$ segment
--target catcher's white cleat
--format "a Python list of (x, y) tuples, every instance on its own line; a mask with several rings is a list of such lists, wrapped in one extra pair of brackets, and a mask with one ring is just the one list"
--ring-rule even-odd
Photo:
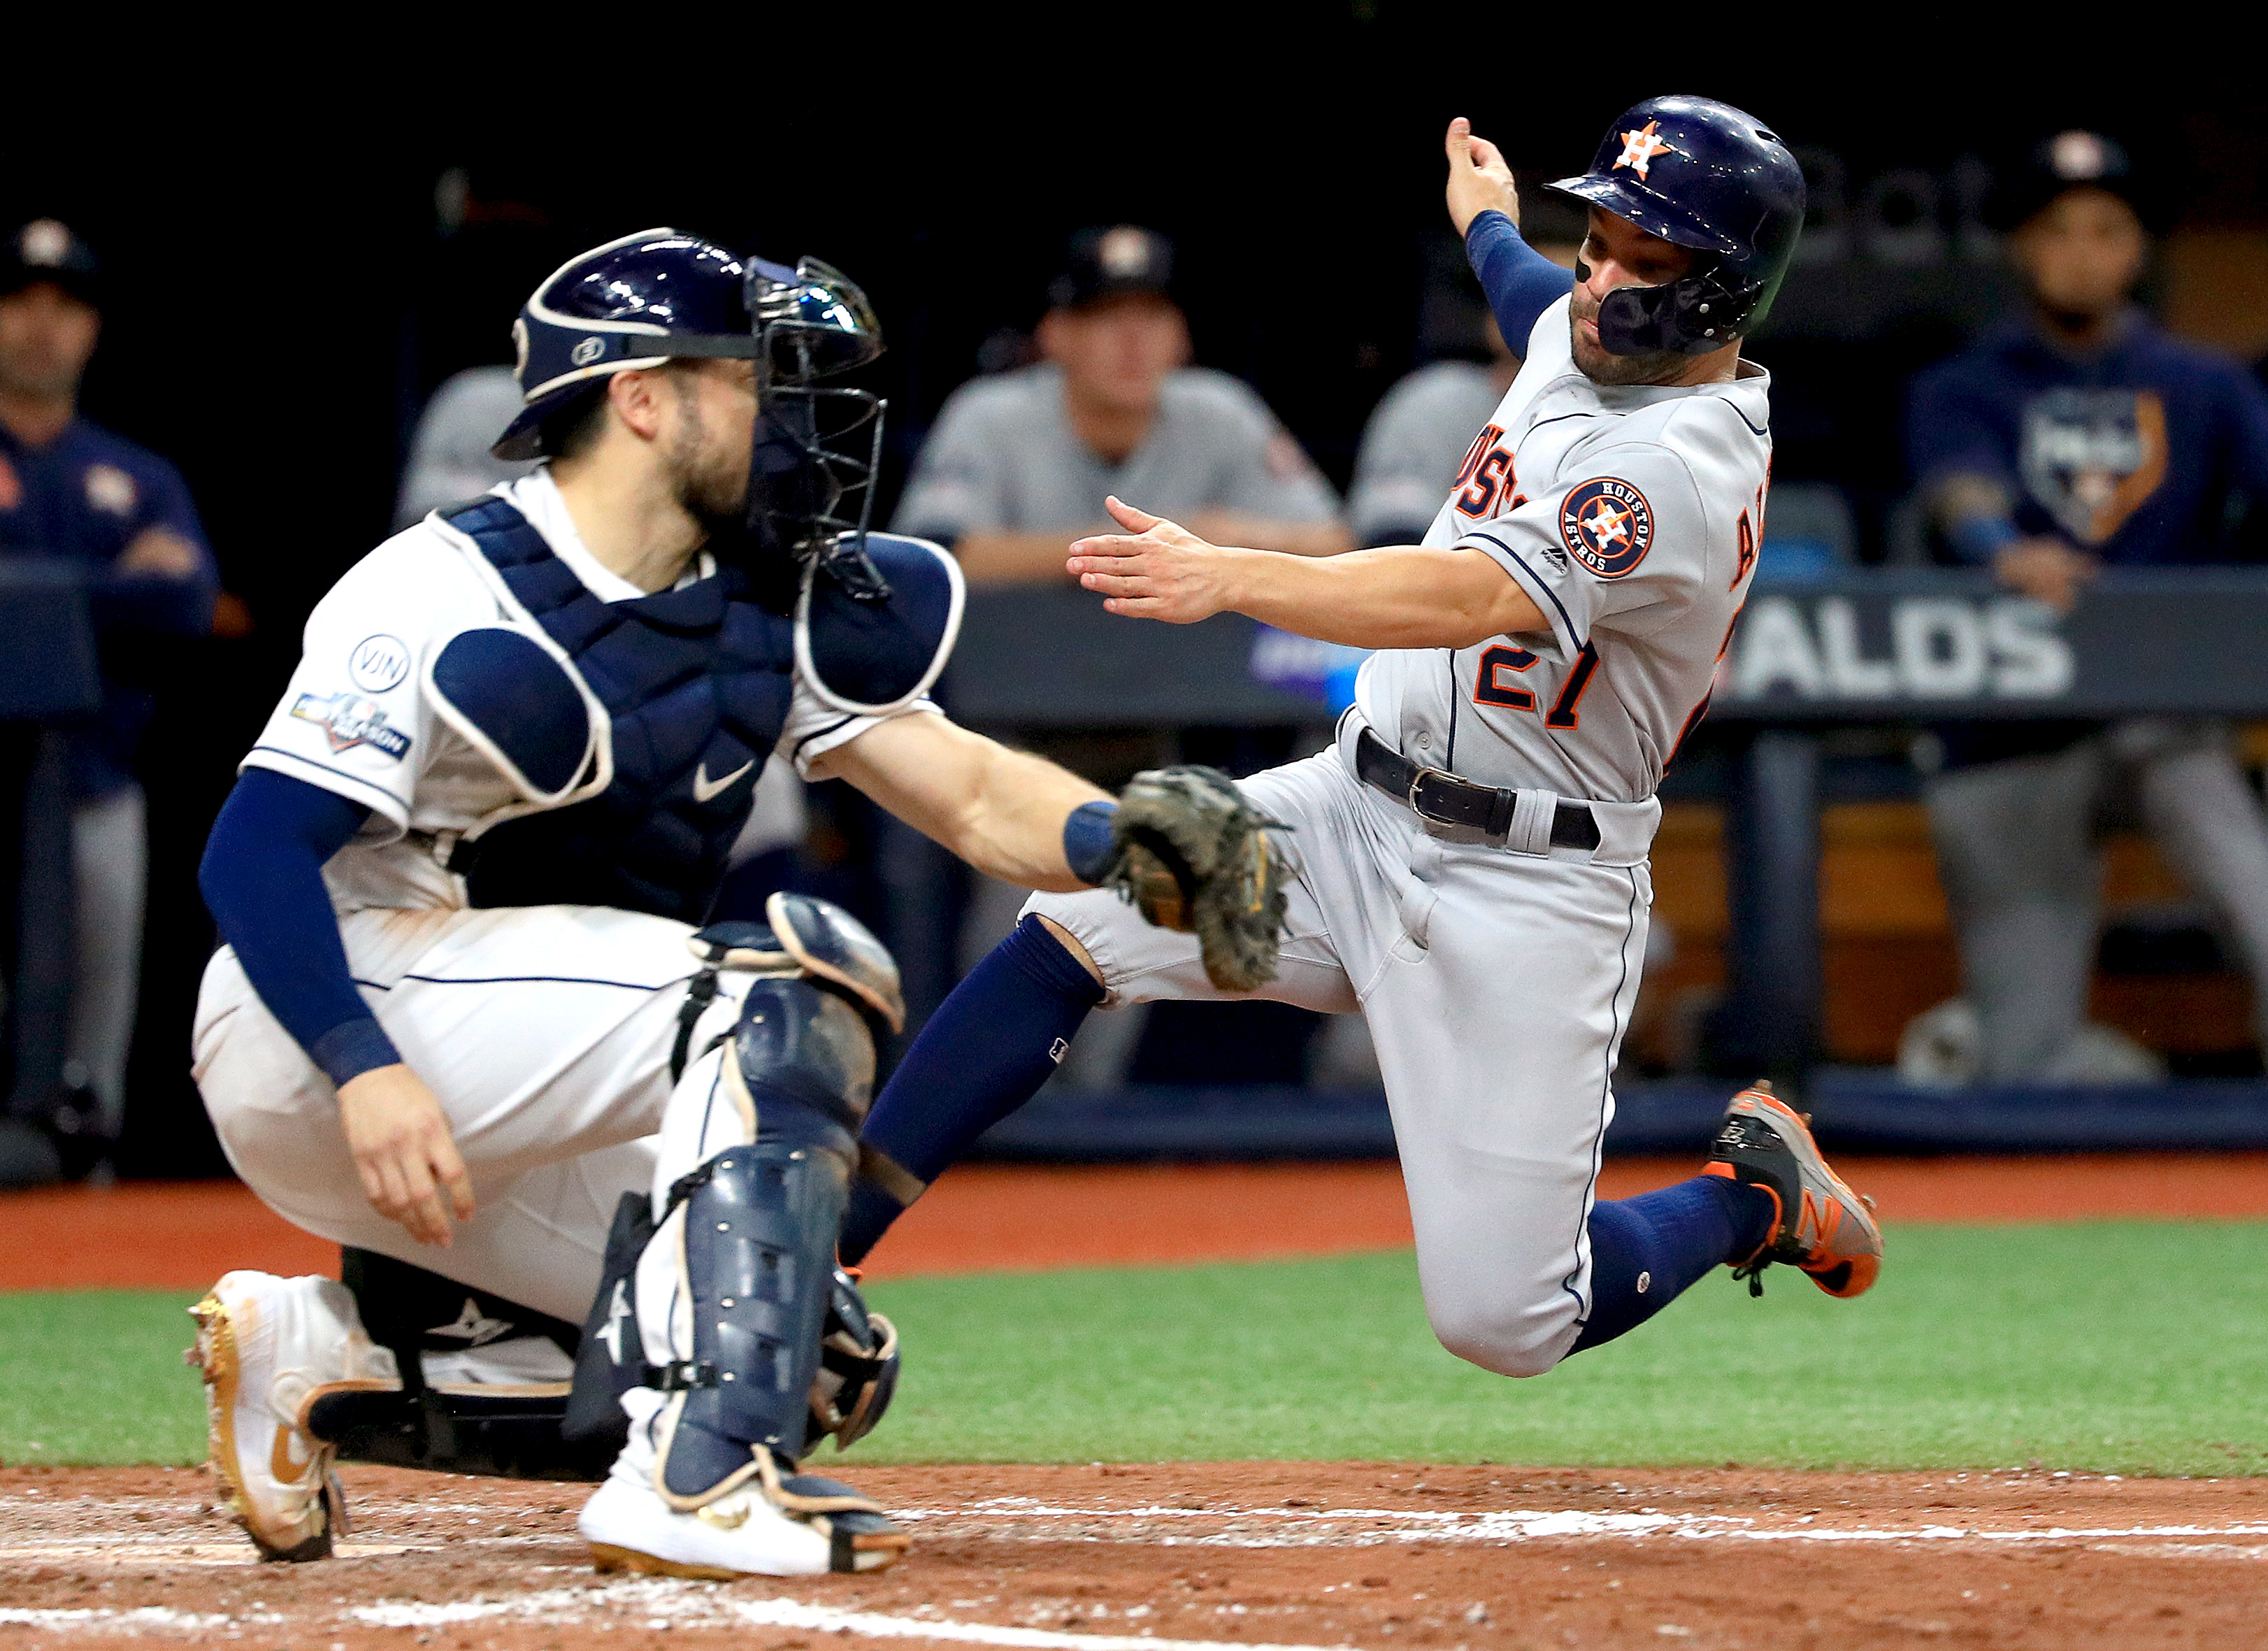
[(369, 1342), (350, 1293), (338, 1282), (313, 1276), (287, 1279), (250, 1270), (228, 1272), (190, 1311), (199, 1328), (187, 1359), (202, 1371), (205, 1383), (210, 1462), (225, 1504), (267, 1560), (303, 1561), (328, 1558), (345, 1528), (343, 1496), (332, 1468), (335, 1450), (305, 1430), (308, 1401), (320, 1390), (344, 1385), (381, 1389), (399, 1386), (394, 1353)]
[(578, 1523), (597, 1569), (725, 1581), (746, 1575), (788, 1576), (875, 1571), (894, 1564), (907, 1548), (909, 1537), (872, 1502), (846, 1485), (813, 1475), (783, 1474), (767, 1455), (759, 1457), (760, 1470), (724, 1496), (688, 1512), (670, 1507), (657, 1487), (655, 1456), (647, 1424), (659, 1406), (656, 1396), (636, 1389), (624, 1401), (633, 1418), (630, 1441), (608, 1478), (581, 1510)]

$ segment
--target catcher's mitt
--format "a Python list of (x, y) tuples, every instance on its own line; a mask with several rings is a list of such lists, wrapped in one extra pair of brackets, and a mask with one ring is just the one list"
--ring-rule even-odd
[(1254, 810), (1225, 773), (1205, 766), (1181, 765), (1138, 773), (1121, 794), (1113, 822), (1113, 851), (1100, 882), (1133, 904), (1155, 925), (1197, 935), (1208, 979), (1223, 991), (1249, 991), (1275, 977), (1290, 865), (1269, 831), (1289, 829)]

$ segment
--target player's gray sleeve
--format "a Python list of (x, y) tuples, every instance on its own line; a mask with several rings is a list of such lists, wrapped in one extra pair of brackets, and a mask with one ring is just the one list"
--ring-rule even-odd
[(534, 468), (533, 463), (496, 460), (489, 453), (490, 446), (520, 409), (520, 394), (511, 368), (482, 365), (460, 372), (444, 383), (429, 401), (416, 428), (395, 512), (395, 527), (408, 527), (435, 508), (479, 497), (500, 483), (523, 475)]
[(1405, 376), (1384, 397), (1367, 424), (1359, 450), (1348, 504), (1349, 526), (1361, 544), (1416, 543), (1438, 512), (1462, 460), (1499, 397), (1484, 371), (1463, 363), (1438, 363)]
[(1205, 441), (1223, 467), (1217, 502), (1227, 508), (1279, 521), (1328, 522), (1340, 519), (1339, 498), (1298, 443), (1255, 391), (1229, 375), (1205, 370), (1189, 370), (1175, 374), (1167, 391), (1183, 404), (1172, 410), (1174, 428)]
[(968, 533), (1009, 530), (1017, 527), (1008, 503), (1006, 455), (1013, 433), (1001, 427), (1002, 398), (1012, 390), (1007, 382), (981, 380), (962, 386), (947, 401), (923, 446), (890, 525), (895, 533), (932, 540), (949, 546)]
[(1543, 612), (1563, 650), (1571, 656), (1587, 645), (1594, 628), (1641, 638), (1674, 620), (1689, 607), (1710, 574), (1712, 543), (1702, 498), (1685, 460), (1666, 446), (1649, 443), (1609, 447), (1570, 483), (1534, 498), (1507, 514), (1477, 525), (1460, 542), (1491, 556), (1527, 590)]

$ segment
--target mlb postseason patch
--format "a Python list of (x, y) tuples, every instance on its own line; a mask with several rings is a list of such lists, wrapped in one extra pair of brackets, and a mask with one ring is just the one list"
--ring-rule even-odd
[(1579, 562), (1600, 578), (1618, 579), (1634, 571), (1650, 549), (1653, 529), (1650, 505), (1634, 486), (1616, 478), (1602, 477), (1583, 482), (1566, 494), (1560, 512), (1560, 532), (1567, 550)]
[(291, 713), (294, 718), (322, 725), (334, 752), (340, 752), (364, 745), (399, 763), (412, 745), (412, 736), (387, 725), (385, 711), (370, 699), (355, 694), (341, 693), (326, 697), (305, 693), (298, 697)]

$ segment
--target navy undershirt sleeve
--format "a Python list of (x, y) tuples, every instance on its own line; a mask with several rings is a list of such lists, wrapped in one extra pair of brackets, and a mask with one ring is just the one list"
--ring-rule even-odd
[(1525, 357), (1530, 333), (1544, 311), (1572, 291), (1571, 273), (1528, 245), (1511, 219), (1502, 212), (1491, 210), (1476, 214), (1467, 231), (1467, 254), (1508, 347), (1516, 355)]
[(358, 830), (371, 812), (362, 805), (311, 784), (256, 767), (245, 770), (217, 817), (200, 868), (199, 884), (224, 939), (232, 947), (261, 1002), (335, 1084), (401, 1059), (352, 982), (337, 922), (322, 876), (322, 867)]

